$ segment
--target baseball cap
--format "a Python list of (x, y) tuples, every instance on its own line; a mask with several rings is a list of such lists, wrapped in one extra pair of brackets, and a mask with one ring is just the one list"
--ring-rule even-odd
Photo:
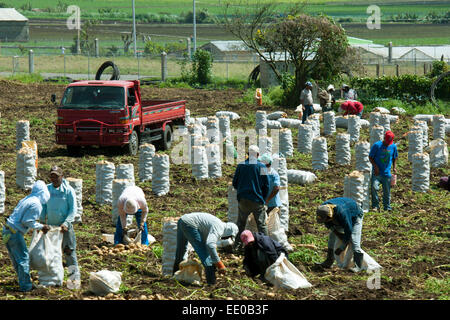
[(59, 175), (57, 176), (62, 176), (63, 174), (63, 172), (61, 168), (55, 165), (56, 166), (52, 166), (50, 172), (50, 174), (54, 174), (52, 173)]
[(384, 137), (384, 141), (385, 141), (387, 145), (391, 145), (393, 142), (395, 136), (393, 132), (389, 130), (387, 131), (386, 132)]
[(251, 154), (251, 153), (255, 155), (258, 154), (259, 154), (260, 151), (258, 146), (254, 145), (250, 145), (252, 146), (249, 146), (249, 154)]
[(245, 230), (241, 233), (240, 238), (244, 245), (248, 245), (247, 244), (254, 241), (255, 240), (253, 235), (251, 231), (249, 230)]
[(267, 165), (268, 164), (270, 165), (271, 164), (273, 160), (271, 155), (268, 153), (266, 153), (262, 155), (259, 159), (259, 161), (260, 161), (265, 164)]
[(312, 86), (312, 83), (309, 81), (308, 81), (304, 84), (307, 86)]
[(125, 213), (130, 214), (135, 214), (138, 210), (139, 209), (138, 206), (137, 201), (133, 199), (127, 199), (125, 203), (124, 208)]
[(327, 87), (327, 91), (332, 90), (330, 89), (335, 90), (334, 86), (331, 84)]

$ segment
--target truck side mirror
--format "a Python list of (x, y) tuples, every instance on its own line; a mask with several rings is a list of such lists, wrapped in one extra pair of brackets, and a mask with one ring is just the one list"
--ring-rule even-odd
[(54, 104), (56, 101), (56, 96), (57, 95), (53, 94), (51, 96), (51, 100)]

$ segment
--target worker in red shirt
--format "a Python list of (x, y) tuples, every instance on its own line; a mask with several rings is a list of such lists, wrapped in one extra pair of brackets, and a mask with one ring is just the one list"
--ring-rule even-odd
[(351, 100), (347, 100), (347, 101), (342, 103), (340, 107), (344, 112), (344, 116), (347, 115), (358, 115), (361, 119), (362, 115), (364, 106), (358, 101)]

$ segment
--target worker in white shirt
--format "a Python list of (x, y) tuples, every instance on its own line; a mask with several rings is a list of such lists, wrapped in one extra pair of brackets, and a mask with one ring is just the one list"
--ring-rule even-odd
[(123, 238), (128, 233), (127, 222), (127, 215), (135, 215), (137, 225), (141, 234), (141, 244), (147, 245), (149, 244), (148, 237), (148, 232), (146, 220), (148, 213), (148, 207), (143, 190), (137, 186), (130, 186), (125, 188), (121, 195), (119, 196), (117, 205), (119, 214), (116, 227), (116, 231), (114, 235), (114, 244), (124, 243)]

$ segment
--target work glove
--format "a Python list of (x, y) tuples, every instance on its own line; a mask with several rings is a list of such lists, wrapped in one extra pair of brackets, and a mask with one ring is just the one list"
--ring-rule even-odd
[(224, 274), (225, 274), (226, 270), (226, 268), (224, 264), (222, 264), (224, 263), (220, 261), (215, 264), (215, 265), (218, 270), (219, 273)]
[(68, 227), (66, 225), (62, 225), (60, 226), (61, 228), (61, 232), (62, 232), (64, 233), (68, 231)]

